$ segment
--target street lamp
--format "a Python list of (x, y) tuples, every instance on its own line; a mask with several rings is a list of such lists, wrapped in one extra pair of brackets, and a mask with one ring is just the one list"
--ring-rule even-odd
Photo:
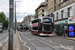
[(15, 34), (16, 32), (16, 20), (17, 22), (16, 17), (16, 2), (22, 2), (20, 1), (14, 1), (15, 3)]

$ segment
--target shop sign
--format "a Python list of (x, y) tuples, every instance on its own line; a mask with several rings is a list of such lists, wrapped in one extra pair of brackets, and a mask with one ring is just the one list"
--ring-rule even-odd
[(61, 20), (63, 21), (58, 21), (53, 24), (64, 24), (68, 23), (68, 20)]
[(69, 17), (69, 21), (75, 21), (75, 17), (71, 17), (70, 19)]
[(61, 24), (65, 24), (63, 23), (58, 23)]
[(72, 20), (75, 21), (75, 17), (72, 17)]
[(65, 22), (66, 23), (68, 23), (67, 19)]

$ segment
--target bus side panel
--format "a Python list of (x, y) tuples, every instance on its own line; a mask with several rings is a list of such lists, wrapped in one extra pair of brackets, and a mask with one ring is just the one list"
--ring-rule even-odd
[(38, 35), (38, 31), (34, 31), (34, 34)]
[(38, 31), (31, 31), (31, 33), (38, 35)]

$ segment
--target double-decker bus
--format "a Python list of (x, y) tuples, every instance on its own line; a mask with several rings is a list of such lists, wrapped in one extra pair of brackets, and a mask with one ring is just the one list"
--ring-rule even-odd
[(31, 33), (34, 34), (41, 36), (52, 36), (53, 34), (52, 35), (53, 29), (53, 18), (51, 17), (40, 17), (42, 18), (38, 18), (36, 19), (31, 21), (32, 26), (31, 27)]
[(25, 24), (20, 24), (22, 25), (18, 25), (18, 31), (25, 31), (29, 30), (28, 26)]

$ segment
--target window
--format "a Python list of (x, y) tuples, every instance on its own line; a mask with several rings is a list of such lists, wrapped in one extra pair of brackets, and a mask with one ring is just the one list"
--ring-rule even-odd
[(44, 14), (41, 15), (44, 16)]
[(41, 13), (43, 11), (41, 10), (37, 13)]
[(0, 25), (0, 28), (2, 28), (2, 25)]
[(66, 2), (68, 0), (60, 0), (60, 3)]
[(48, 11), (46, 11), (45, 10), (44, 15), (48, 15)]
[(54, 15), (54, 20), (56, 20), (56, 15)]
[(47, 3), (48, 3), (48, 0), (44, 1)]
[(57, 20), (58, 18), (58, 11), (54, 16), (54, 20)]
[(44, 10), (41, 11), (44, 12)]
[(41, 17), (42, 17), (42, 13), (41, 15), (38, 16)]
[(61, 17), (63, 20), (63, 9), (61, 12)]
[(48, 18), (43, 18), (43, 22), (50, 21), (48, 22), (52, 22), (52, 19)]
[(68, 0), (63, 0), (65, 2)]
[(58, 20), (61, 19), (61, 12), (59, 12), (58, 16)]
[(56, 0), (54, 0), (54, 11), (56, 11)]
[(67, 16), (70, 17), (70, 11), (71, 7), (67, 9)]
[(57, 14), (57, 18), (56, 18), (58, 21), (58, 11)]
[(70, 0), (68, 0), (68, 5), (70, 2)]
[(60, 6), (59, 4), (59, 8), (60, 10)]
[(64, 0), (60, 0), (61, 4), (63, 1)]

